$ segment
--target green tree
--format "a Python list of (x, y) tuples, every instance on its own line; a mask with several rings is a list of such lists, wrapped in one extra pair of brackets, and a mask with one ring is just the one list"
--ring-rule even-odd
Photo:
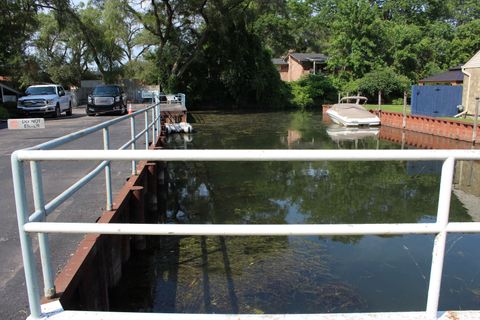
[(295, 30), (292, 29), (290, 24), (286, 17), (272, 13), (259, 16), (256, 20), (253, 26), (253, 32), (261, 38), (264, 45), (271, 50), (273, 56), (278, 57), (286, 54), (289, 49), (295, 48), (295, 41), (294, 34)]
[(415, 80), (423, 78), (432, 75), (432, 73), (427, 71), (432, 68), (442, 70), (446, 70), (450, 67), (455, 66), (450, 59), (450, 49), (452, 40), (454, 35), (454, 31), (451, 24), (440, 21), (438, 21), (430, 24), (425, 30), (423, 38), (419, 43), (420, 49), (418, 55), (420, 63), (424, 68), (419, 70), (417, 78), (412, 76), (411, 78)]
[(276, 0), (274, 5), (267, 6), (267, 8), (263, 5), (264, 1), (253, 1), (251, 7), (259, 7), (264, 10), (254, 10), (252, 14), (254, 20), (252, 29), (262, 40), (265, 46), (272, 51), (273, 56), (277, 56), (286, 55), (289, 49), (298, 52), (324, 52), (329, 44), (330, 30), (329, 23), (333, 13), (334, 3), (330, 0), (292, 0), (282, 1)]
[(329, 59), (328, 64), (331, 70), (336, 72), (338, 76), (347, 80), (351, 80), (358, 77), (362, 77), (366, 73), (385, 64), (385, 48), (384, 25), (380, 17), (377, 5), (371, 5), (369, 1), (365, 0), (340, 0), (336, 8), (336, 12), (331, 25), (333, 37), (328, 50)]
[(451, 43), (450, 52), (450, 60), (452, 66), (466, 63), (480, 48), (480, 19), (476, 19), (461, 25), (456, 29), (454, 37)]
[(451, 0), (378, 0), (373, 2), (379, 5), (381, 9), (383, 17), (388, 20), (392, 20), (399, 23), (419, 25), (427, 25), (432, 22), (439, 21), (444, 21), (451, 18), (452, 11)]
[(294, 39), (293, 47), (288, 48), (300, 52), (322, 52), (327, 49), (328, 41), (328, 37), (330, 36), (329, 19), (332, 13), (329, 9), (332, 7), (328, 6), (328, 1), (322, 0), (309, 0), (305, 1), (299, 0), (288, 0), (288, 20), (291, 32)]
[[(170, 90), (176, 87), (178, 79), (183, 77), (185, 73), (196, 58), (206, 40), (206, 32), (208, 29), (209, 15), (212, 5), (206, 0), (186, 1), (169, 1), (167, 0), (162, 2), (158, 1), (151, 1), (150, 5), (144, 10), (140, 11), (130, 5), (129, 1), (124, 1), (123, 5), (143, 26), (148, 31), (157, 39), (156, 43), (158, 79), (164, 88)], [(226, 4), (219, 0), (215, 1), (217, 12), (227, 12), (238, 5), (243, 1), (226, 1)]]
[(386, 30), (386, 34), (389, 44), (387, 48), (387, 63), (397, 72), (411, 78), (417, 78), (419, 71), (423, 66), (419, 58), (419, 54), (421, 49), (418, 43), (418, 39), (422, 38), (422, 32), (421, 28), (415, 25), (399, 23), (388, 21), (385, 22)]
[(403, 92), (409, 89), (410, 85), (410, 80), (406, 77), (398, 74), (388, 67), (375, 70), (364, 75), (365, 76), (351, 83), (348, 89), (352, 92), (358, 91), (371, 97), (375, 97), (380, 90), (386, 99), (390, 99), (395, 96), (401, 96)]
[(476, 0), (451, 0), (452, 13), (454, 21), (457, 25), (461, 25), (472, 21), (480, 18), (480, 2)]
[(89, 1), (86, 6), (82, 3), (78, 6), (72, 6), (69, 0), (37, 0), (36, 4), (43, 9), (52, 12), (56, 18), (60, 29), (67, 28), (71, 28), (73, 32), (77, 37), (81, 37), (86, 44), (90, 55), (100, 73), (106, 82), (112, 82), (116, 80), (120, 72), (119, 65), (123, 57), (123, 53), (116, 41), (116, 39), (112, 38), (112, 33), (108, 31), (108, 26), (106, 25), (102, 10), (96, 1)]
[(242, 11), (229, 11), (223, 15), (211, 18), (209, 22), (210, 26), (202, 50), (182, 81), (180, 85), (188, 88), (188, 92), (198, 101), (203, 103), (220, 104), (241, 107), (284, 107), (288, 101), (286, 86), (280, 79), (278, 72), (272, 64), (270, 54), (263, 48), (259, 38), (247, 29)]
[(36, 9), (34, 1), (26, 0), (19, 0), (15, 1), (9, 0), (0, 0), (0, 32), (2, 39), (0, 42), (0, 75), (7, 76), (11, 76), (17, 79), (20, 75), (19, 69), (24, 65), (26, 50), (31, 33), (33, 33), (37, 25), (36, 13)]
[[(61, 29), (56, 19), (52, 13), (39, 13), (38, 17), (39, 25), (39, 30), (33, 42), (36, 52), (35, 57), (33, 57), (38, 63), (43, 72), (47, 75), (49, 81), (66, 85), (79, 85), (81, 80), (88, 72), (88, 65), (93, 62), (86, 43), (82, 37), (76, 36), (75, 29), (70, 26), (66, 26)], [(31, 80), (26, 78), (25, 85), (28, 85)], [(35, 78), (33, 74), (31, 78)]]
[(89, 44), (89, 48), (98, 69), (107, 83), (115, 82), (121, 73), (121, 62), (124, 57), (124, 53), (119, 43), (117, 35), (117, 28), (115, 21), (108, 21), (108, 11), (102, 10), (90, 4), (78, 11), (78, 16), (77, 28), (85, 28), (84, 37), (90, 37), (84, 40)]

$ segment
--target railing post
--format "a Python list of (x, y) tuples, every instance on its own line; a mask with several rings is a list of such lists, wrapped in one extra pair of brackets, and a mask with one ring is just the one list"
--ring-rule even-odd
[(432, 260), (430, 276), (426, 312), (429, 319), (437, 319), (438, 308), (440, 293), (443, 267), (447, 234), (446, 229), (448, 223), (454, 171), (455, 159), (449, 156), (444, 162), (442, 168), (438, 206), (437, 213), (437, 219), (436, 223), (442, 227), (442, 231), (436, 235), (432, 255)]
[(186, 107), (186, 95), (182, 93), (180, 94), (181, 98), (181, 103), (182, 107)]
[(151, 119), (152, 128), (151, 130), (152, 142), (155, 147), (156, 140), (155, 137), (156, 137), (156, 133), (157, 127), (155, 111), (155, 107), (154, 106), (151, 110), (150, 108), (151, 114)]
[[(131, 149), (134, 150), (136, 149), (136, 143), (135, 130), (136, 132), (135, 125), (135, 119), (133, 115), (132, 116), (130, 119), (131, 127), (131, 141), (132, 139)], [(136, 161), (134, 160), (132, 160), (131, 165), (131, 169), (132, 175), (136, 175), (137, 173), (136, 165)]]
[(160, 102), (156, 107), (156, 114), (157, 128), (156, 139), (158, 139), (161, 134), (162, 127), (161, 126), (161, 113)]
[(31, 314), (31, 318), (36, 319), (41, 319), (41, 311), (39, 293), (39, 288), (37, 276), (37, 272), (35, 266), (35, 259), (30, 235), (24, 230), (24, 224), (28, 223), (28, 208), (26, 194), (24, 170), (23, 161), (18, 160), (16, 153), (13, 153), (11, 157), (12, 172), (13, 178), (14, 191), (16, 206), (17, 218), (22, 254), (26, 284), (28, 297), (29, 307)]
[[(111, 166), (109, 161), (105, 168), (105, 174), (106, 196), (106, 210), (110, 211), (113, 207), (112, 185), (111, 180)], [(110, 148), (110, 140), (109, 129), (108, 127), (103, 129), (103, 134), (104, 150), (109, 150)]]
[[(43, 233), (39, 233), (38, 236), (39, 248), (41, 259), (43, 279), (44, 279), (44, 295), (48, 298), (53, 298), (56, 293), (54, 282), (54, 276), (53, 276), (49, 243), (48, 234)], [(42, 221), (46, 221), (45, 203), (40, 163), (36, 161), (31, 161), (30, 164), (32, 180), (32, 187), (35, 211), (39, 211), (42, 212)]]
[(148, 110), (145, 110), (144, 114), (145, 118), (145, 149), (148, 150), (149, 146), (149, 134), (148, 119)]

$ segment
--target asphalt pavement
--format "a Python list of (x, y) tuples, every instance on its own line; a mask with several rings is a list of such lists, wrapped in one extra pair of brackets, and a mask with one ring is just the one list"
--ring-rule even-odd
[[(25, 130), (8, 130), (5, 122), (0, 123), (0, 266), (0, 319), (25, 319), (29, 314), (26, 288), (18, 232), (10, 160), (11, 153), (16, 150), (33, 146), (117, 117), (113, 115), (107, 115), (91, 117), (86, 116), (84, 108), (75, 108), (72, 116), (68, 117), (64, 115), (55, 119), (45, 119), (45, 129)], [(100, 174), (61, 206), (48, 217), (48, 221), (75, 222), (91, 222), (97, 220), (105, 206), (105, 192), (104, 175)], [(48, 202), (96, 166), (98, 162), (74, 161), (61, 161), (57, 162), (41, 162), (45, 197)], [(83, 235), (55, 235), (50, 235), (50, 242), (54, 270), (60, 271), (76, 248)], [(102, 131), (100, 131), (59, 148), (63, 150), (74, 149), (103, 149)], [(130, 129), (129, 120), (116, 125), (110, 130), (111, 148), (117, 148), (130, 139)], [(114, 193), (119, 190), (129, 176), (130, 162), (114, 162), (112, 166), (112, 181)], [(26, 166), (27, 196), (31, 212), (33, 212), (33, 204), (28, 166)], [(144, 126), (142, 116), (137, 121), (137, 132)], [(38, 245), (34, 237), (34, 246), (38, 257)], [(39, 272), (40, 287), (43, 288), (43, 280)], [(137, 147), (144, 148), (145, 144), (140, 142)]]

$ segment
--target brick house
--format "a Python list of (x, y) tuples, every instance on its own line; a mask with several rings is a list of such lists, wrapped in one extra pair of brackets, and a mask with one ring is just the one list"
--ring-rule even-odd
[(312, 73), (314, 74), (323, 73), (326, 66), (326, 62), (328, 58), (324, 55), (319, 53), (290, 53), (284, 58), (276, 58), (271, 60), (276, 67), (280, 74), (281, 80), (286, 81), (295, 81), (301, 78), (303, 75)]
[(288, 73), (289, 67), (288, 63), (285, 59), (279, 58), (275, 58), (271, 60), (273, 61), (272, 62), (276, 67), (280, 75), (281, 80), (284, 81), (288, 81)]

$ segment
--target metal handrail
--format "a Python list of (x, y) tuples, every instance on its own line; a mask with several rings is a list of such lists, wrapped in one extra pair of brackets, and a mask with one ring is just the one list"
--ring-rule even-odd
[[(239, 236), (256, 235), (366, 235), (409, 234), (435, 234), (426, 311), (415, 316), (437, 320), (441, 281), (447, 233), (457, 232), (472, 233), (480, 233), (480, 223), (470, 222), (449, 222), (449, 213), (455, 160), (480, 160), (480, 150), (287, 150), (124, 150), (71, 150), (67, 153), (59, 150), (42, 150), (32, 149), (15, 151), (12, 155), (12, 163), (18, 222), (23, 255), (31, 315), (33, 319), (41, 318), (40, 304), (37, 290), (38, 286), (33, 251), (29, 233), (68, 233), (125, 234), (148, 235), (235, 235)], [(37, 162), (46, 160), (101, 160), (103, 164), (115, 160), (131, 161), (150, 160), (175, 161), (321, 161), (325, 160), (346, 161), (388, 161), (411, 160), (443, 160), (436, 222), (430, 223), (302, 225), (171, 225), (131, 224), (62, 223), (44, 222), (46, 214), (46, 206), (42, 204), (41, 175)], [(25, 192), (25, 184), (23, 166), (23, 161), (31, 161), (33, 170), (40, 190), (34, 190), (35, 206), (41, 213), (34, 223), (29, 221)], [(132, 140), (136, 141), (138, 134), (132, 134)], [(242, 316), (238, 318), (252, 318), (257, 316)], [(182, 316), (167, 315), (173, 319)], [(474, 312), (475, 316), (480, 316), (480, 312)], [(472, 313), (463, 313), (467, 317)]]
[(94, 150), (69, 150), (68, 153), (60, 150), (37, 151), (31, 150), (19, 150), (13, 153), (21, 160), (50, 160), (54, 161), (65, 160), (136, 160), (191, 161), (323, 161), (327, 160), (334, 161), (391, 161), (412, 160), (423, 161), (434, 160), (443, 161), (450, 157), (460, 160), (479, 160), (480, 150), (476, 149), (468, 150), (383, 150), (289, 150), (231, 149), (201, 149), (197, 150), (164, 149), (162, 150), (137, 150), (133, 151), (125, 150)]
[[(24, 150), (45, 150), (52, 149), (81, 138), (98, 131), (103, 130), (103, 136), (104, 148), (108, 150), (110, 146), (109, 128), (114, 125), (131, 118), (132, 131), (135, 132), (134, 123), (135, 117), (142, 114), (146, 114), (150, 109), (152, 113), (152, 121), (146, 125), (146, 128), (122, 145), (118, 150), (124, 150), (130, 146), (144, 134), (146, 134), (147, 129), (152, 127), (152, 138), (160, 134), (160, 115), (159, 102), (144, 109), (136, 111), (130, 114), (119, 117), (73, 133)], [(44, 205), (44, 212), (40, 209), (35, 211), (30, 217), (30, 221), (37, 221), (42, 218), (42, 214), (48, 215), (83, 186), (94, 178), (105, 168), (106, 174), (107, 211), (112, 209), (112, 193), (109, 161), (104, 161), (75, 183), (48, 203)], [(132, 164), (132, 173), (135, 174), (135, 170), (136, 164)]]
[(73, 141), (98, 131), (102, 129), (110, 127), (125, 120), (130, 118), (134, 118), (138, 115), (145, 113), (145, 111), (158, 107), (161, 103), (157, 103), (143, 109), (135, 111), (130, 114), (124, 115), (111, 120), (106, 121), (88, 128), (80, 130), (75, 132), (52, 140), (26, 149), (24, 150), (41, 150), (52, 149), (62, 145)]
[[(160, 103), (156, 103), (143, 109), (131, 113), (58, 138), (26, 149), (32, 151), (50, 150), (102, 130), (103, 134), (103, 146), (105, 150), (110, 149), (110, 139), (109, 128), (130, 118), (132, 136), (130, 140), (118, 149), (123, 150), (130, 146), (135, 150), (135, 142), (145, 135), (145, 148), (148, 149), (150, 141), (154, 142), (161, 133)], [(22, 217), (26, 219), (23, 223), (45, 221), (48, 215), (94, 178), (103, 170), (105, 171), (106, 199), (106, 210), (112, 210), (112, 189), (110, 160), (105, 160), (57, 196), (47, 203), (45, 203), (40, 162), (36, 161), (30, 161), (33, 194), (35, 210), (30, 216), (22, 216), (26, 213), (19, 214), (18, 218)], [(38, 237), (44, 283), (44, 293), (47, 298), (55, 296), (54, 275), (52, 268), (48, 238), (46, 233), (40, 233)], [(17, 205), (17, 212), (25, 210), (26, 206), (25, 187), (23, 162), (17, 159), (16, 155), (12, 154), (12, 166), (15, 191), (15, 197)], [(30, 261), (32, 258), (25, 258), (26, 251), (32, 246), (24, 243), (31, 241), (21, 229), (21, 220), (18, 220), (24, 261)], [(145, 128), (136, 134), (135, 117), (145, 114)], [(132, 160), (132, 174), (136, 174), (136, 162)], [(32, 307), (32, 316), (38, 314), (38, 308)], [(30, 302), (32, 288), (28, 289)], [(31, 268), (25, 265), (25, 272)], [(151, 113), (150, 122), (148, 115), (149, 111)], [(26, 283), (30, 282), (28, 274)], [(151, 139), (148, 133), (152, 130)]]

